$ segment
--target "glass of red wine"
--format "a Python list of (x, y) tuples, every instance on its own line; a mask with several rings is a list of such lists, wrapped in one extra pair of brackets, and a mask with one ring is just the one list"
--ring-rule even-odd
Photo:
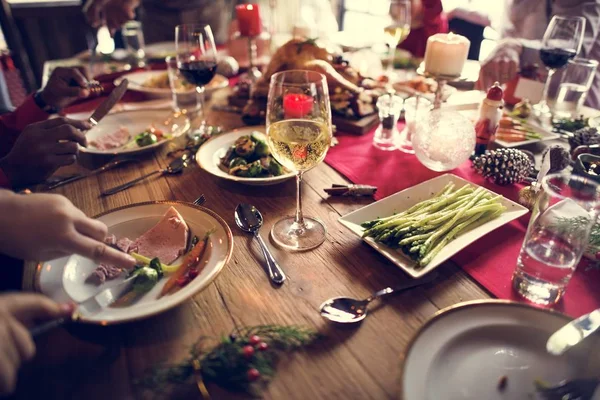
[[(175, 33), (176, 56), (178, 69), (186, 80), (190, 83), (196, 85), (196, 89), (202, 120), (199, 129), (193, 130), (194, 135), (201, 135), (204, 131), (206, 127), (206, 117), (204, 93), (205, 87), (215, 76), (217, 63), (217, 54), (213, 34), (209, 25), (195, 24), (185, 24), (176, 26)], [(190, 116), (191, 120), (198, 116)]]
[(551, 115), (551, 111), (547, 103), (549, 86), (555, 71), (567, 65), (568, 61), (576, 56), (579, 52), (582, 45), (586, 20), (582, 17), (560, 16), (554, 16), (546, 29), (542, 42), (540, 53), (540, 58), (548, 70), (548, 74), (543, 92), (542, 99), (535, 107), (536, 112), (541, 116)]

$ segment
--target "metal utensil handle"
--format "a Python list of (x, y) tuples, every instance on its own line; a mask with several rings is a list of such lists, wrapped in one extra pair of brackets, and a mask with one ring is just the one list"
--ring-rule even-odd
[(30, 335), (35, 338), (53, 329), (62, 325), (69, 319), (65, 317), (61, 317), (44, 323), (40, 325), (34, 327), (29, 330)]
[(85, 174), (78, 174), (64, 179), (57, 182), (47, 187), (46, 190), (52, 190), (62, 186), (69, 183), (77, 181), (86, 177), (88, 176)]
[(146, 179), (151, 176), (164, 172), (164, 170), (157, 170), (142, 176), (124, 184), (107, 190), (101, 193), (101, 196), (106, 196), (114, 194), (129, 188), (133, 186), (139, 182)]
[(267, 266), (270, 280), (276, 284), (281, 284), (285, 281), (286, 277), (284, 273), (272, 255), (270, 251), (256, 230), (254, 235), (259, 243), (265, 259)]
[(125, 158), (125, 159), (116, 160), (108, 163), (101, 167), (92, 171), (85, 175), (86, 176), (93, 176), (111, 169), (116, 167), (122, 164), (133, 162), (137, 162), (137, 160), (129, 158)]
[(423, 285), (432, 281), (437, 278), (437, 273), (432, 273), (427, 276), (423, 278), (412, 280), (397, 286), (393, 288), (389, 287), (383, 289), (374, 293), (365, 301), (370, 302), (377, 298), (385, 296), (393, 293), (397, 293), (419, 286)]

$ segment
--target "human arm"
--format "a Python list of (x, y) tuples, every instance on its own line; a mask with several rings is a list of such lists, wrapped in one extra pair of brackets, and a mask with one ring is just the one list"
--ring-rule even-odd
[(38, 322), (72, 315), (74, 309), (73, 305), (67, 304), (61, 305), (42, 295), (30, 293), (13, 293), (0, 295), (0, 396), (10, 395), (15, 389), (19, 367), (24, 363), (32, 359), (35, 354), (36, 348), (28, 329)]
[(39, 194), (21, 195), (0, 189), (0, 252), (13, 257), (28, 260), (45, 261), (73, 254), (78, 254), (99, 263), (105, 263), (124, 268), (132, 268), (135, 264), (135, 260), (129, 255), (108, 246), (103, 242), (108, 232), (105, 224), (99, 221), (88, 217), (63, 196), (51, 194)]
[(92, 27), (97, 28), (104, 24), (106, 24), (112, 34), (126, 22), (135, 18), (135, 10), (140, 4), (140, 0), (87, 0), (83, 8), (84, 13), (88, 22)]

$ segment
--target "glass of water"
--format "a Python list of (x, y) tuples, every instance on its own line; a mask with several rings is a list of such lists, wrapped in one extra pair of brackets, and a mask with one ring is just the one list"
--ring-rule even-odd
[(174, 111), (185, 115), (190, 119), (192, 129), (188, 132), (195, 132), (198, 127), (202, 124), (203, 118), (202, 102), (196, 89), (196, 85), (186, 80), (179, 70), (176, 57), (169, 56), (164, 60), (166, 61), (169, 84), (171, 90), (173, 102), (173, 107)]
[(587, 248), (590, 231), (597, 219), (600, 205), (600, 186), (593, 180), (569, 173), (547, 175), (542, 182), (524, 241), (517, 262), (517, 267), (512, 277), (513, 287), (520, 295), (537, 304), (554, 304), (562, 297), (579, 261)]
[(412, 145), (412, 136), (416, 130), (417, 121), (423, 120), (424, 116), (428, 113), (431, 108), (431, 102), (421, 96), (415, 96), (409, 98), (404, 101), (404, 106), (405, 128), (400, 133), (398, 141), (398, 149), (403, 152), (410, 154), (414, 154), (415, 152)]
[(145, 67), (146, 63), (145, 44), (141, 21), (127, 21), (122, 28), (122, 35), (126, 50), (127, 50), (133, 66), (141, 67)]
[(558, 117), (576, 117), (587, 96), (596, 72), (599, 63), (595, 60), (580, 58), (576, 58), (569, 61), (565, 70), (562, 76), (554, 106), (554, 114)]

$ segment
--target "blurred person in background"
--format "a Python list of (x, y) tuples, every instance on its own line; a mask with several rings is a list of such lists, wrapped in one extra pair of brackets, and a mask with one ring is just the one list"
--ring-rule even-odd
[(404, 49), (410, 52), (416, 57), (424, 57), (427, 40), (429, 37), (437, 33), (448, 33), (448, 21), (444, 13), (441, 0), (411, 0), (411, 31), (407, 38), (399, 44), (398, 48)]
[[(489, 56), (482, 62), (479, 78), (476, 87), (481, 90), (487, 89), (496, 81), (503, 84), (513, 79), (518, 72), (520, 67), (534, 64), (543, 65), (539, 57), (540, 44), (547, 26), (554, 15), (569, 16), (583, 16), (586, 21), (586, 26), (582, 49), (578, 57), (600, 60), (600, 45), (597, 41), (600, 37), (600, 0), (507, 0), (505, 19), (501, 33), (502, 38)], [(600, 108), (600, 71), (597, 69), (595, 78), (586, 100), (586, 105), (597, 109)]]

